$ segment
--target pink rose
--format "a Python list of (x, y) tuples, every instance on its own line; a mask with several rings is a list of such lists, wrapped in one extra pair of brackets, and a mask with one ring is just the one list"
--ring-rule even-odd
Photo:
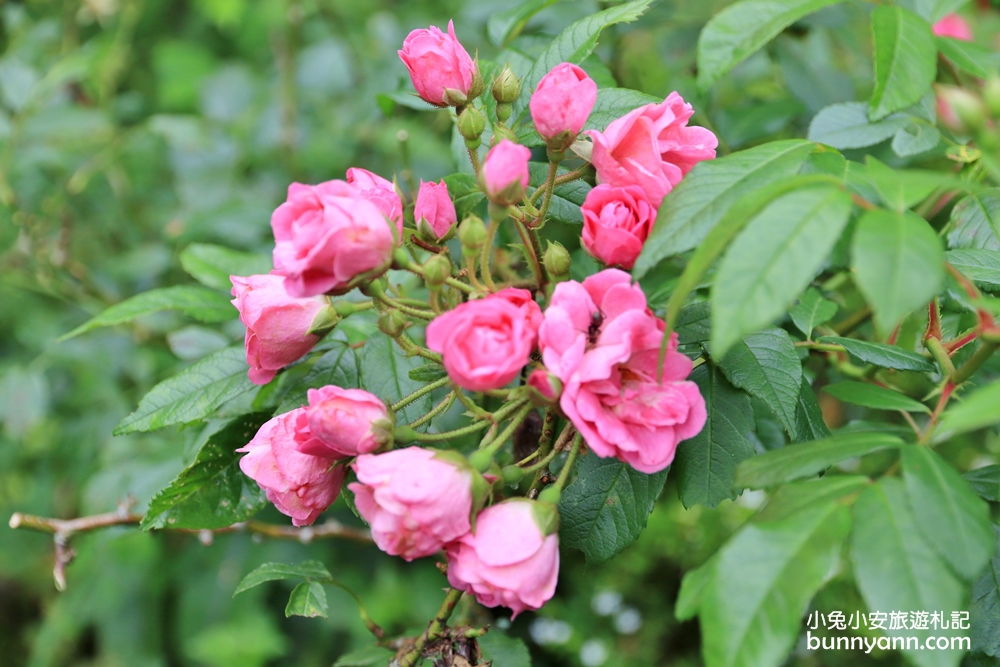
[(525, 190), (529, 183), (529, 171), (528, 164), (531, 154), (529, 149), (504, 138), (489, 151), (482, 165), (481, 174), (482, 185), (488, 199), (495, 204), (506, 206), (517, 204), (524, 198)]
[(429, 103), (438, 106), (462, 105), (466, 103), (475, 75), (475, 63), (455, 36), (453, 21), (449, 21), (447, 34), (442, 33), (437, 27), (414, 30), (406, 38), (398, 54), (408, 70), (413, 84), (419, 96)]
[(592, 160), (600, 182), (616, 186), (635, 185), (642, 187), (651, 203), (658, 207), (663, 198), (697, 162), (714, 158), (718, 140), (711, 131), (700, 127), (688, 127), (687, 123), (694, 110), (674, 91), (661, 104), (649, 104), (634, 110), (609, 124), (603, 132), (592, 130), (588, 132), (594, 142)]
[(483, 391), (502, 387), (512, 381), (529, 361), (536, 342), (538, 327), (541, 321), (541, 310), (526, 290), (508, 288), (480, 300), (467, 302), (437, 317), (426, 328), (426, 340), (428, 348), (442, 354), (444, 366), (450, 378), (461, 387), (474, 391)]
[(933, 33), (938, 36), (949, 37), (960, 40), (969, 41), (973, 41), (973, 36), (971, 28), (967, 22), (959, 15), (955, 13), (952, 13), (947, 15), (933, 25)]
[(533, 395), (533, 402), (543, 405), (554, 405), (558, 403), (563, 388), (560, 380), (554, 375), (543, 369), (535, 369), (528, 377), (526, 385)]
[(395, 223), (399, 237), (402, 238), (403, 220), (403, 208), (401, 200), (392, 182), (370, 171), (360, 168), (349, 168), (346, 173), (346, 181), (352, 185), (367, 199), (372, 202), (384, 216)]
[(656, 220), (657, 210), (647, 199), (643, 189), (637, 186), (617, 187), (602, 183), (588, 193), (581, 209), (584, 220), (582, 236), (583, 245), (590, 254), (609, 266), (619, 266), (625, 269), (632, 268)]
[(294, 298), (289, 296), (283, 286), (283, 277), (275, 275), (254, 275), (246, 277), (231, 276), (233, 304), (239, 311), (240, 319), (246, 328), (245, 347), (250, 380), (257, 384), (266, 384), (272, 380), (278, 370), (296, 361), (309, 351), (318, 341), (320, 337), (310, 333), (318, 314), (328, 307), (323, 300), (312, 298)]
[(559, 564), (558, 535), (554, 532), (548, 535), (536, 524), (535, 502), (524, 499), (514, 499), (488, 507), (477, 515), (475, 531), (464, 535), (447, 547), (448, 568), (447, 573), (449, 582), (454, 588), (473, 593), (481, 604), (488, 607), (505, 606), (511, 608), (514, 617), (526, 610), (539, 610), (553, 595), (557, 584)]
[(301, 430), (305, 420), (305, 408), (301, 408), (276, 416), (264, 424), (249, 443), (236, 451), (247, 453), (240, 460), (240, 469), (264, 490), (267, 498), (281, 512), (291, 517), (295, 526), (309, 525), (337, 499), (345, 474), (344, 466), (334, 464), (334, 460), (304, 454), (297, 450), (297, 438), (308, 438), (308, 433)]
[(439, 240), (444, 239), (450, 232), (457, 221), (457, 214), (445, 181), (441, 179), (439, 183), (421, 181), (414, 208), (414, 218), (418, 230), (425, 230), (433, 238)]
[(275, 273), (285, 277), (284, 285), (289, 294), (296, 297), (306, 297), (331, 292), (343, 292), (350, 289), (352, 281), (363, 274), (388, 267), (395, 245), (391, 224), (375, 205), (356, 188), (342, 181), (329, 181), (315, 186), (293, 183), (288, 190), (288, 199), (273, 212), (271, 223), (276, 242), (273, 254)]
[(559, 406), (582, 435), (593, 452), (602, 457), (615, 457), (648, 474), (662, 470), (672, 462), (678, 443), (699, 433), (707, 418), (706, 407), (696, 383), (684, 380), (692, 370), (692, 362), (677, 351), (677, 334), (671, 336), (662, 370), (662, 384), (657, 379), (657, 366), (663, 335), (663, 323), (648, 310), (645, 297), (639, 286), (632, 285), (628, 273), (608, 268), (580, 282), (570, 281), (557, 285), (538, 337), (545, 367), (564, 383)]
[(469, 532), (473, 500), (472, 487), (473, 471), (468, 466), (462, 467), (438, 456), (433, 450), (411, 447), (376, 455), (364, 454), (358, 457), (353, 466), (359, 481), (348, 486), (354, 493), (358, 512), (370, 525), (373, 539), (379, 548), (388, 554), (400, 556), (409, 561), (436, 553), (446, 544)]
[(306, 409), (308, 428), (313, 438), (299, 444), (299, 451), (305, 454), (335, 458), (354, 456), (374, 451), (392, 440), (393, 419), (384, 402), (374, 395), (362, 389), (345, 389), (331, 385), (309, 390), (307, 394), (309, 405)]
[(598, 86), (579, 66), (568, 63), (561, 63), (548, 72), (539, 82), (530, 99), (529, 106), (532, 118), (540, 136), (548, 142), (562, 135), (567, 135), (564, 149), (583, 128), (596, 101)]

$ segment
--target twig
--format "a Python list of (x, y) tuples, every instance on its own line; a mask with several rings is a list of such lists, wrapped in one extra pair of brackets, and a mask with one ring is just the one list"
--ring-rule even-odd
[(423, 656), (424, 647), (442, 637), (447, 629), (446, 624), (463, 593), (456, 589), (450, 589), (441, 607), (425, 631), (414, 643), (413, 647), (394, 663), (400, 667), (414, 667)]

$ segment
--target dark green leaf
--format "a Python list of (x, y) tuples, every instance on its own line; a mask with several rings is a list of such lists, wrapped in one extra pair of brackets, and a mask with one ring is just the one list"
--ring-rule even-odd
[(212, 529), (225, 527), (249, 519), (266, 505), (266, 499), (257, 484), (245, 476), (239, 468), (240, 454), (235, 451), (249, 442), (262, 424), (270, 418), (270, 413), (253, 413), (235, 419), (209, 437), (192, 463), (179, 474), (171, 483), (152, 498), (141, 524), (143, 530), (162, 528)]
[(116, 325), (131, 321), (139, 317), (166, 310), (179, 310), (193, 318), (205, 322), (224, 322), (238, 317), (238, 311), (230, 302), (230, 297), (213, 290), (198, 286), (181, 285), (151, 290), (136, 295), (114, 305), (61, 337), (60, 341), (68, 339), (97, 328)]
[(180, 262), (185, 271), (197, 280), (208, 287), (230, 291), (232, 287), (229, 275), (246, 276), (269, 273), (272, 268), (272, 256), (244, 252), (213, 244), (194, 243), (187, 246), (180, 256)]
[(993, 502), (1000, 502), (1000, 465), (991, 465), (973, 470), (963, 475), (963, 477), (980, 497)]
[(334, 663), (333, 667), (384, 667), (392, 658), (395, 652), (379, 646), (371, 645), (349, 653), (342, 656)]
[(187, 423), (208, 417), (221, 405), (234, 398), (257, 388), (247, 377), (247, 365), (243, 346), (235, 346), (214, 353), (155, 386), (140, 402), (137, 410), (122, 420), (114, 430), (115, 435), (156, 430), (171, 425)]
[[(376, 333), (369, 338), (362, 349), (360, 357), (361, 387), (374, 394), (388, 403), (392, 403), (424, 386), (424, 383), (411, 380), (408, 375), (410, 371), (422, 365), (424, 361), (421, 357), (406, 357), (389, 337)], [(412, 422), (429, 411), (432, 406), (432, 398), (430, 394), (426, 394), (402, 409), (396, 416), (408, 422)]]
[(769, 0), (743, 0), (724, 9), (713, 17), (701, 32), (698, 43), (698, 85), (704, 91), (739, 63), (767, 43), (788, 26), (807, 15), (829, 5), (836, 3), (840, 0), (783, 0), (776, 2)]
[(796, 429), (793, 436), (793, 442), (805, 442), (822, 439), (831, 436), (830, 430), (826, 425), (814, 391), (808, 379), (803, 376), (796, 411)]
[(485, 634), (478, 641), (485, 660), (492, 660), (492, 667), (531, 667), (531, 658), (527, 647), (521, 639), (508, 635), (495, 627)]
[(824, 440), (790, 446), (759, 455), (742, 463), (736, 470), (736, 488), (763, 488), (773, 486), (789, 481), (813, 476), (842, 461), (902, 445), (902, 440), (894, 436), (880, 433), (837, 433)]
[(559, 506), (561, 523), (560, 528), (560, 540), (563, 545), (579, 549), (584, 552), (588, 562), (599, 563), (610, 559), (634, 542), (643, 528), (666, 479), (667, 470), (650, 475), (639, 472), (626, 464), (614, 459), (602, 459), (590, 452), (578, 462), (575, 479), (564, 489)]
[(291, 564), (271, 562), (263, 564), (252, 571), (243, 578), (234, 592), (234, 596), (249, 589), (270, 581), (294, 578), (302, 578), (308, 581), (324, 582), (332, 580), (330, 573), (323, 564), (317, 561), (309, 560), (296, 565)]
[(898, 392), (874, 384), (854, 381), (842, 381), (823, 387), (823, 391), (844, 402), (874, 409), (887, 410), (901, 410), (909, 412), (923, 412), (930, 413), (930, 409), (925, 405)]
[(429, 383), (438, 380), (448, 375), (443, 366), (435, 363), (428, 363), (413, 369), (408, 372), (408, 378), (416, 382)]
[(701, 301), (687, 306), (681, 310), (676, 320), (674, 330), (678, 335), (679, 345), (685, 345), (707, 342), (710, 337), (710, 304), (706, 301)]
[(456, 209), (457, 220), (461, 221), (473, 212), (477, 205), (485, 200), (485, 195), (480, 189), (476, 178), (473, 174), (457, 173), (444, 177), (445, 182)]
[(986, 79), (996, 72), (998, 65), (997, 55), (994, 51), (970, 41), (962, 40), (944, 36), (936, 36), (935, 41), (939, 51), (960, 69), (978, 78)]
[(357, 388), (360, 374), (357, 355), (351, 345), (341, 341), (328, 341), (330, 349), (317, 359), (305, 377), (293, 387), (284, 398), (277, 411), (280, 414), (306, 405), (308, 389), (314, 389), (329, 385), (345, 388)]
[[(583, 225), (583, 217), (580, 208), (592, 187), (581, 179), (555, 187), (547, 218), (567, 224)], [(535, 188), (541, 186), (547, 181), (548, 171), (548, 166), (540, 163), (530, 162), (529, 166), (531, 186), (528, 190), (528, 194), (533, 193)], [(566, 173), (564, 169), (561, 173)]]
[[(993, 666), (1000, 662), (1000, 555), (994, 555), (982, 576), (973, 587), (970, 611), (971, 639), (971, 654), (984, 666)], [(992, 529), (996, 539), (1000, 542), (1000, 528), (994, 525)], [(998, 553), (995, 547), (994, 554)]]
[(720, 365), (727, 378), (732, 384), (764, 402), (776, 415), (787, 431), (793, 435), (796, 431), (796, 412), (802, 380), (802, 371), (800, 359), (788, 334), (783, 329), (771, 328), (760, 332), (747, 335), (730, 350)]
[(947, 238), (949, 247), (955, 249), (983, 249), (1000, 252), (1000, 189), (991, 189), (978, 193), (970, 194), (958, 202), (952, 210), (950, 223), (951, 229)]
[(838, 149), (848, 149), (861, 148), (877, 144), (895, 135), (911, 121), (905, 114), (894, 114), (876, 122), (869, 121), (867, 113), (868, 105), (862, 102), (848, 102), (828, 106), (819, 112), (811, 121), (808, 132), (808, 138), (813, 141), (831, 146)]
[(914, 352), (891, 345), (836, 336), (825, 336), (820, 338), (818, 342), (839, 345), (845, 348), (851, 356), (864, 363), (872, 364), (883, 368), (925, 372), (935, 372), (936, 368), (928, 359)]
[(695, 368), (689, 379), (697, 383), (708, 408), (708, 418), (702, 431), (694, 437), (679, 444), (673, 466), (679, 496), (685, 507), (701, 504), (714, 509), (722, 500), (736, 498), (733, 483), (736, 466), (742, 461), (754, 455), (754, 446), (745, 436), (755, 429), (752, 407), (748, 396), (731, 385), (714, 365), (707, 363)]
[(929, 90), (936, 74), (936, 64), (937, 50), (930, 24), (925, 19), (902, 7), (890, 5), (879, 5), (872, 14), (872, 26), (875, 44), (875, 86), (869, 102), (869, 119), (878, 120), (915, 103)]
[(942, 442), (956, 435), (1000, 423), (1000, 382), (980, 388), (975, 389), (959, 403), (953, 405), (945, 410), (934, 436), (934, 442)]
[(790, 317), (798, 329), (808, 337), (816, 327), (829, 321), (836, 315), (838, 308), (834, 302), (824, 299), (819, 291), (814, 288), (809, 288), (789, 312)]
[(292, 591), (285, 609), (285, 616), (321, 617), (328, 618), (328, 606), (326, 593), (321, 583), (307, 581), (299, 583)]
[(989, 291), (1000, 291), (1000, 252), (982, 249), (948, 250), (945, 255), (946, 260), (966, 276), (971, 279), (982, 289)]

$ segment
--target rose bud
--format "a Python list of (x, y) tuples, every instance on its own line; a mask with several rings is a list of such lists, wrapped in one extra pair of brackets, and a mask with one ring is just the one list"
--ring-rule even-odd
[(419, 96), (430, 104), (438, 106), (459, 106), (467, 103), (477, 73), (475, 63), (455, 36), (453, 21), (449, 21), (447, 34), (442, 33), (437, 27), (414, 30), (406, 38), (398, 54), (408, 70), (413, 84)]
[(427, 348), (442, 354), (443, 364), (450, 378), (461, 387), (473, 391), (481, 391), (500, 388), (511, 382), (528, 362), (534, 348), (541, 319), (541, 311), (527, 290), (508, 288), (483, 299), (465, 303), (440, 315), (430, 322), (426, 330)]
[(457, 221), (456, 211), (445, 182), (442, 180), (438, 183), (421, 181), (414, 208), (414, 217), (418, 231), (429, 241), (442, 241), (449, 238)]
[(373, 394), (361, 389), (345, 389), (331, 385), (309, 390), (307, 394), (309, 405), (306, 411), (308, 426), (313, 438), (300, 444), (299, 451), (315, 456), (344, 457), (370, 453), (391, 442), (394, 420), (385, 403)]
[(569, 278), (572, 260), (569, 253), (561, 243), (549, 241), (547, 247), (543, 255), (543, 264), (553, 282), (560, 282)]
[(231, 276), (233, 304), (239, 311), (240, 320), (246, 326), (245, 347), (250, 380), (256, 384), (266, 384), (274, 378), (277, 371), (301, 358), (320, 340), (320, 334), (331, 328), (338, 318), (331, 308), (320, 298), (294, 298), (288, 295), (283, 286), (283, 277), (276, 275), (254, 275), (246, 277)]
[(561, 63), (548, 72), (539, 82), (529, 102), (532, 119), (539, 134), (553, 150), (564, 151), (570, 146), (585, 124), (596, 101), (598, 86), (579, 66), (568, 63)]
[(557, 377), (543, 369), (535, 369), (528, 377), (526, 384), (529, 390), (529, 395), (535, 405), (552, 406), (557, 404), (563, 388), (561, 381)]
[(349, 168), (346, 173), (346, 181), (352, 185), (367, 199), (372, 202), (384, 216), (395, 223), (400, 239), (402, 234), (404, 217), (402, 202), (392, 182), (370, 171), (360, 168)]
[(293, 297), (305, 297), (328, 293), (347, 293), (356, 282), (388, 268), (396, 242), (391, 222), (362, 192), (344, 181), (330, 181), (314, 186), (295, 183), (289, 186), (287, 201), (279, 206), (272, 215), (271, 224), (276, 242), (273, 254), (275, 273), (284, 277), (284, 288)]
[(240, 460), (240, 469), (264, 490), (267, 498), (281, 512), (291, 517), (295, 526), (309, 525), (337, 499), (345, 474), (345, 468), (330, 458), (311, 456), (298, 451), (299, 439), (310, 439), (305, 422), (305, 408), (300, 408), (277, 416), (265, 423), (249, 443), (236, 451), (247, 453)]
[(503, 139), (489, 151), (483, 163), (481, 171), (481, 180), (484, 191), (491, 202), (498, 205), (507, 206), (516, 204), (523, 200), (529, 181), (529, 173), (528, 164), (531, 154), (530, 150), (507, 139)]
[(959, 15), (954, 12), (945, 16), (933, 25), (933, 34), (937, 36), (949, 37), (960, 40), (967, 41), (973, 41), (973, 36), (971, 28), (967, 22)]
[(489, 490), (489, 484), (469, 467), (461, 455), (416, 447), (410, 447), (376, 455), (365, 454), (358, 457), (353, 465), (358, 481), (348, 486), (354, 494), (358, 513), (370, 525), (373, 539), (379, 548), (390, 555), (400, 556), (409, 561), (436, 553), (448, 543), (469, 532), (471, 515), (476, 504), (474, 498), (484, 499)]
[(513, 611), (512, 618), (524, 611), (540, 609), (553, 595), (557, 584), (559, 565), (558, 537), (556, 530), (558, 522), (555, 508), (546, 504), (518, 498), (488, 507), (478, 514), (474, 531), (466, 534), (446, 547), (448, 562), (447, 576), (450, 584), (456, 589), (472, 593), (480, 603), (487, 607), (506, 606)]
[(581, 209), (584, 220), (582, 236), (583, 245), (590, 254), (608, 266), (618, 266), (628, 270), (633, 267), (656, 220), (657, 210), (648, 200), (642, 188), (635, 186), (616, 187), (604, 184), (594, 188), (588, 193)]

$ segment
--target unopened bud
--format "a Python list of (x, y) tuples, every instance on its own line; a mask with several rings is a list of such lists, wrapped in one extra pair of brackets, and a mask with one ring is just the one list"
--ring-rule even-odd
[(423, 264), (424, 278), (428, 288), (433, 289), (439, 288), (444, 285), (447, 279), (451, 277), (452, 267), (450, 259), (444, 254), (435, 254)]
[(341, 318), (341, 316), (335, 306), (327, 305), (317, 312), (307, 333), (314, 335), (323, 336), (333, 329)]
[(476, 470), (483, 473), (489, 469), (493, 462), (493, 453), (489, 448), (477, 450), (470, 455), (468, 459), (471, 466)]
[(466, 141), (478, 140), (484, 131), (486, 122), (482, 113), (472, 105), (465, 107), (458, 118), (458, 128), (460, 133)]
[(479, 217), (472, 215), (467, 218), (459, 225), (458, 236), (463, 248), (463, 254), (474, 258), (479, 252), (486, 241), (487, 231), (485, 224)]
[(546, 270), (553, 281), (558, 282), (565, 280), (569, 277), (571, 264), (571, 257), (568, 251), (559, 243), (550, 241), (543, 256), (543, 263)]
[(444, 88), (443, 101), (449, 106), (453, 106), (457, 107), (464, 106), (467, 102), (469, 98), (466, 94), (459, 90), (451, 88)]
[(559, 514), (557, 508), (561, 494), (559, 488), (555, 486), (548, 487), (539, 494), (538, 500), (533, 503), (532, 509), (533, 519), (543, 535), (549, 535), (558, 532), (559, 524)]
[(952, 86), (938, 86), (938, 95), (945, 108), (944, 111), (950, 111), (958, 121), (957, 126), (953, 128), (959, 131), (976, 131), (985, 126), (987, 119), (986, 107), (981, 99), (972, 93), (964, 89)]
[(525, 473), (523, 469), (515, 465), (511, 465), (503, 468), (501, 471), (502, 478), (505, 483), (511, 485), (516, 485), (523, 478)]
[(495, 146), (500, 143), (504, 138), (514, 143), (519, 143), (519, 139), (514, 131), (505, 125), (498, 125), (493, 128), (493, 136), (491, 140), (491, 146)]
[(378, 320), (378, 329), (390, 337), (395, 339), (402, 334), (405, 329), (409, 326), (409, 323), (401, 312), (395, 309), (389, 309), (380, 313)]
[(540, 406), (549, 407), (558, 404), (563, 388), (562, 382), (554, 375), (543, 369), (535, 369), (529, 376), (526, 384), (529, 397), (533, 404)]
[(504, 67), (494, 80), (492, 88), (492, 93), (496, 101), (500, 104), (511, 105), (518, 99), (520, 92), (520, 82), (508, 64)]

